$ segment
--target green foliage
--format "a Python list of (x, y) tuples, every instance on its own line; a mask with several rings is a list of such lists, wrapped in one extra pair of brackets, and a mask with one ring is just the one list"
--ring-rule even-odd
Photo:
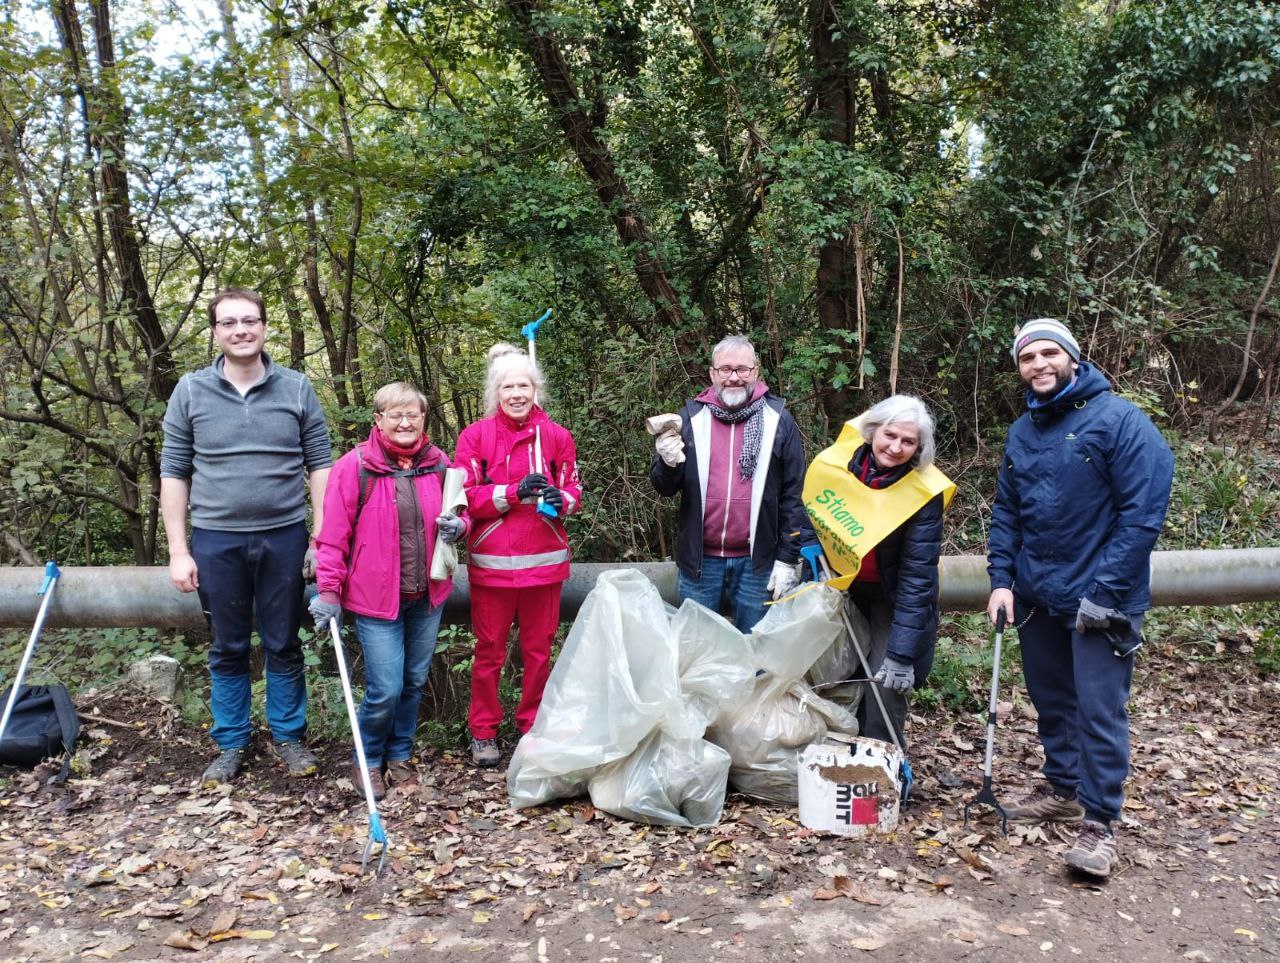
[[(952, 616), (945, 620), (936, 646), (934, 662), (927, 685), (913, 694), (913, 703), (925, 709), (945, 708), (955, 712), (978, 712), (987, 708), (994, 650), (991, 626), (983, 615)], [(1021, 670), (1016, 649), (1016, 631), (1007, 631), (1003, 641), (1000, 675), (1000, 696), (1002, 700), (1011, 699), (1015, 684), (1021, 683)]]

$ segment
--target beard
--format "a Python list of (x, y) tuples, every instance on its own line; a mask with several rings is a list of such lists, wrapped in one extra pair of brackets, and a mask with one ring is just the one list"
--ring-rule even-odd
[(1047, 391), (1038, 391), (1033, 388), (1031, 390), (1033, 395), (1038, 401), (1045, 402), (1050, 400), (1056, 396), (1062, 391), (1074, 380), (1075, 372), (1069, 369), (1057, 376), (1053, 385)]
[(717, 394), (724, 408), (729, 409), (733, 409), (743, 406), (751, 395), (749, 391), (746, 387), (725, 388), (717, 388)]

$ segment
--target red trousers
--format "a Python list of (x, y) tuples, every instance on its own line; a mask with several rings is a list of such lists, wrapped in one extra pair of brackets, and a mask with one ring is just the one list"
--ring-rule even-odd
[(518, 588), (481, 586), (470, 584), (472, 625), (476, 639), (468, 723), (472, 737), (479, 739), (495, 738), (502, 719), (502, 710), (499, 699), (499, 680), (506, 656), (508, 639), (513, 622), (517, 622), (523, 672), (521, 698), (515, 716), (516, 729), (523, 735), (534, 723), (551, 667), (551, 648), (558, 627), (562, 582)]

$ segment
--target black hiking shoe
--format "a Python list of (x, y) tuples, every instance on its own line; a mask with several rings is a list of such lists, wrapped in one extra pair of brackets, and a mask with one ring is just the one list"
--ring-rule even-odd
[(239, 772), (243, 766), (247, 755), (247, 748), (242, 747), (220, 751), (219, 755), (206, 769), (201, 779), (202, 788), (215, 788), (220, 785), (230, 782)]
[(317, 757), (299, 742), (275, 742), (274, 746), (276, 754), (286, 765), (289, 775), (295, 777), (303, 777), (313, 775), (318, 771), (319, 765)]

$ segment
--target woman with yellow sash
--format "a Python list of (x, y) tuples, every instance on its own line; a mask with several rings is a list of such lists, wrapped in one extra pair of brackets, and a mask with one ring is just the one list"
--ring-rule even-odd
[[(803, 499), (829, 563), (838, 575), (830, 584), (848, 590), (849, 600), (865, 615), (870, 626), (868, 663), (902, 747), (909, 691), (924, 684), (932, 665), (939, 619), (938, 594), (943, 512), (954, 493), (956, 485), (934, 466), (934, 422), (926, 406), (915, 396), (893, 395), (846, 424), (835, 444), (818, 455), (807, 471)], [(857, 712), (862, 735), (891, 742), (892, 738), (873, 699), (863, 698)]]

